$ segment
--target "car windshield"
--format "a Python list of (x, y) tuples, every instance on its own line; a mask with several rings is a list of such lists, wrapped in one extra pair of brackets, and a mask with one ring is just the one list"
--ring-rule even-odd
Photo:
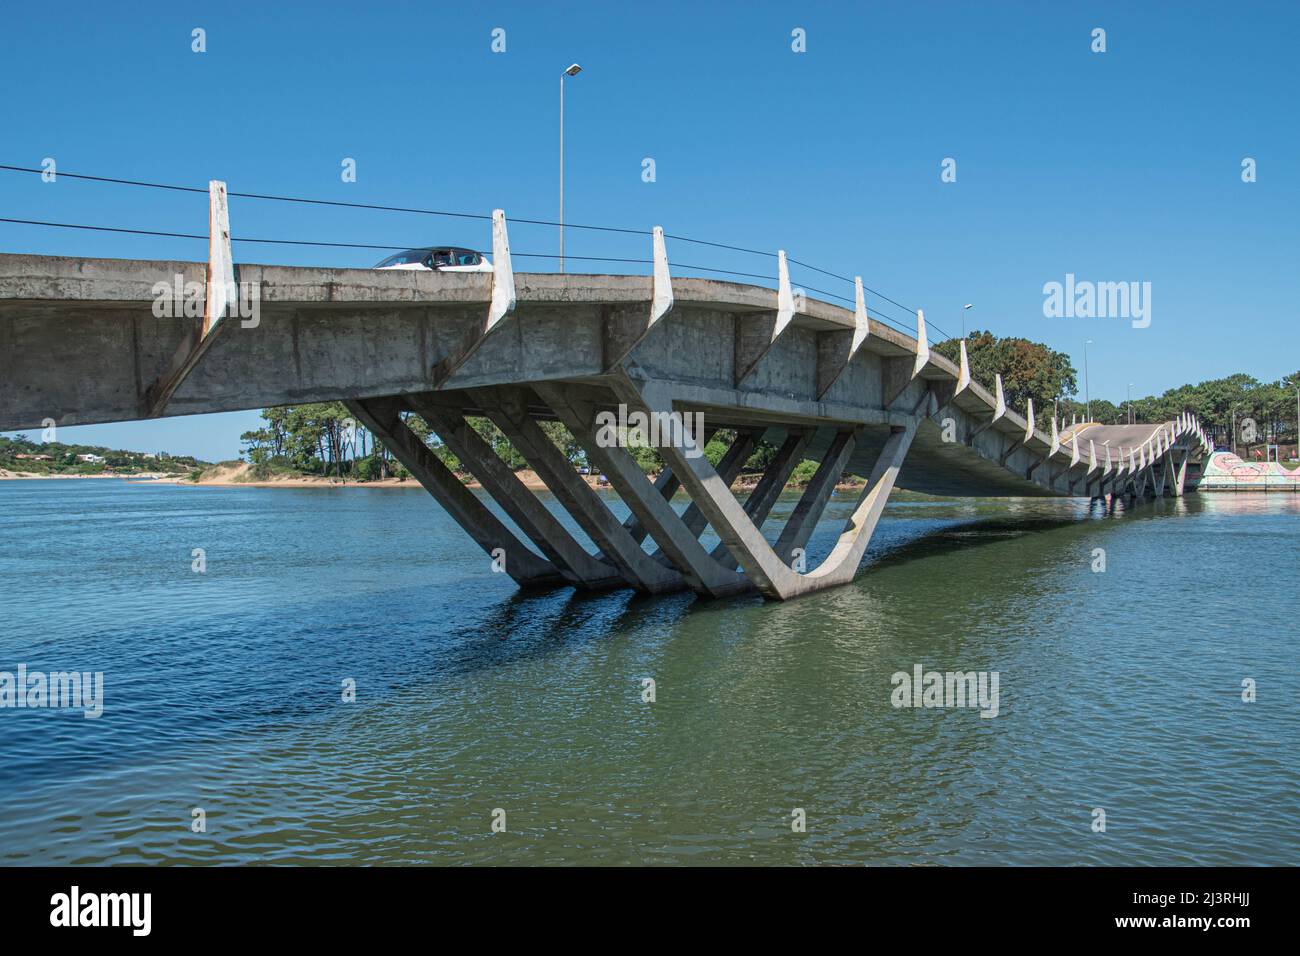
[(448, 247), (437, 247), (409, 250), (395, 254), (385, 259), (373, 268), (383, 268), (406, 265), (422, 265), (433, 268), (441, 268), (457, 266), (476, 266), (481, 264), (483, 260), (481, 254), (471, 249)]
[(374, 268), (383, 268), (392, 266), (423, 263), (430, 253), (428, 249), (415, 249), (395, 254), (383, 260)]

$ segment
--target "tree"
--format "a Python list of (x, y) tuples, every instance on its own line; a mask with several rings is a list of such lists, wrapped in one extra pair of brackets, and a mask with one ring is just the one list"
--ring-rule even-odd
[[(1046, 345), (1015, 337), (999, 338), (986, 331), (977, 331), (967, 338), (967, 352), (972, 378), (992, 390), (995, 376), (1002, 375), (1005, 399), (1009, 408), (1024, 409), (1029, 399), (1033, 399), (1036, 409), (1043, 410), (1074, 395), (1077, 389), (1076, 372), (1068, 355), (1051, 349)], [(949, 339), (934, 346), (933, 350), (957, 364), (960, 359), (960, 339)]]

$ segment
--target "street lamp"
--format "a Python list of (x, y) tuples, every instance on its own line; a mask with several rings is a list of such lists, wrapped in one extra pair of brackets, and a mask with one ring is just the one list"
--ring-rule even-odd
[(1129, 425), (1134, 424), (1133, 419), (1133, 411), (1131, 394), (1131, 390), (1133, 386), (1133, 383), (1128, 383), (1127, 398), (1128, 413)]
[(564, 273), (564, 232), (563, 228), (564, 220), (564, 81), (566, 76), (576, 76), (582, 69), (579, 64), (573, 63), (561, 74), (560, 81), (559, 151), (559, 273)]
[(1090, 394), (1089, 383), (1088, 360), (1088, 345), (1092, 344), (1092, 340), (1086, 339), (1084, 344), (1085, 350), (1085, 420), (1091, 421), (1090, 408)]
[(963, 306), (962, 323), (962, 338), (966, 339), (966, 318), (965, 313), (973, 307), (973, 303), (968, 303)]

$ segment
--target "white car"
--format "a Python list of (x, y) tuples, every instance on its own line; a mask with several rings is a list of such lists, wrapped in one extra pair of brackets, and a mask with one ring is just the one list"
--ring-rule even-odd
[(474, 250), (460, 247), (428, 247), (408, 250), (388, 257), (373, 268), (378, 269), (440, 271), (455, 272), (490, 272), (494, 269), (488, 257)]

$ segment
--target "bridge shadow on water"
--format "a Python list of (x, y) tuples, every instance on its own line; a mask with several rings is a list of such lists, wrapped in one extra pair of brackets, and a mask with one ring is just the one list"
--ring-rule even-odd
[(1079, 528), (1089, 523), (1085, 519), (1061, 517), (1008, 520), (980, 519), (958, 523), (935, 529), (874, 554), (870, 549), (859, 571), (859, 577), (908, 563), (960, 551), (965, 551), (1017, 538), (1070, 528)]
[[(765, 626), (777, 607), (793, 608), (826, 600), (834, 591), (804, 596), (785, 605), (773, 604), (756, 593), (705, 601), (689, 591), (657, 596), (643, 595), (624, 588), (598, 593), (564, 588), (543, 590), (516, 589), (492, 601), (463, 596), (442, 610), (442, 627), (435, 630), (427, 619), (408, 630), (408, 676), (393, 687), (438, 681), (501, 667), (566, 655), (611, 642), (634, 641), (633, 653), (658, 653), (673, 639)], [(1067, 546), (1125, 521), (1155, 518), (1187, 510), (1184, 501), (1165, 500), (1109, 510), (1099, 502), (1053, 511), (1051, 505), (979, 502), (973, 512), (969, 504), (928, 503), (924, 511), (904, 508), (883, 522), (858, 572), (857, 582), (920, 562), (1019, 539), (1033, 539), (1035, 552)], [(823, 521), (809, 546), (809, 565), (815, 567), (832, 548), (842, 526), (838, 518)]]
[[(462, 631), (452, 647), (442, 644), (436, 669), (463, 673), (544, 656), (579, 643), (594, 643), (636, 635), (669, 635), (678, 630), (707, 631), (719, 625), (708, 620), (719, 615), (757, 615), (769, 602), (757, 593), (713, 600), (701, 600), (689, 591), (659, 596), (642, 595), (628, 590), (588, 592), (571, 589), (540, 591), (521, 589), (488, 607), (469, 633)], [(1079, 535), (1094, 534), (1109, 515), (1096, 505), (1089, 512), (1057, 516), (978, 517), (967, 520), (924, 520), (927, 529), (916, 535), (913, 521), (895, 522), (892, 536), (867, 551), (857, 579), (926, 559), (1030, 536), (1076, 529)], [(832, 547), (842, 525), (826, 521), (810, 546), (810, 564), (815, 566)], [(831, 592), (800, 597), (790, 604), (816, 603)], [(887, 540), (902, 534), (902, 542)]]

